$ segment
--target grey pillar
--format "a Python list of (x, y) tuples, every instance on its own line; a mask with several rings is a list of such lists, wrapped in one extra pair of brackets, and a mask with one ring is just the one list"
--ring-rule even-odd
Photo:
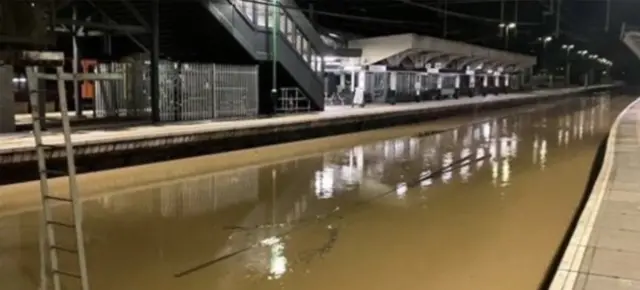
[(10, 65), (0, 65), (0, 133), (9, 133), (15, 131), (15, 105), (13, 85), (13, 67)]

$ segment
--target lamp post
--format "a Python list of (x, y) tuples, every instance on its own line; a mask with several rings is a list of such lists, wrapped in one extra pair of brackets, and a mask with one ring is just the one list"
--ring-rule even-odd
[[(588, 58), (589, 51), (587, 50), (580, 50), (576, 53), (583, 59)], [(585, 78), (584, 80), (586, 86), (588, 74), (588, 69), (584, 74)]]
[(571, 78), (570, 69), (571, 69), (570, 54), (571, 50), (573, 50), (575, 46), (572, 44), (564, 44), (560, 47), (564, 50), (566, 50), (566, 55), (565, 74), (565, 81), (566, 85), (570, 85), (570, 76)]
[[(594, 69), (592, 65), (593, 64), (590, 64), (587, 76), (586, 86), (587, 86), (594, 81)], [(596, 54), (589, 54), (588, 57), (588, 59), (592, 60), (596, 60), (598, 59), (598, 55)]]
[(517, 28), (517, 24), (513, 22), (509, 23), (500, 23), (499, 26), (501, 36), (504, 29), (504, 34), (505, 42), (504, 46), (506, 51), (508, 49), (510, 32), (511, 30), (515, 30)]
[(547, 59), (546, 50), (547, 44), (553, 40), (554, 39), (550, 36), (546, 36), (544, 37), (539, 37), (538, 40), (539, 41), (542, 43), (542, 51), (541, 55), (542, 61), (542, 70), (546, 72), (547, 70)]

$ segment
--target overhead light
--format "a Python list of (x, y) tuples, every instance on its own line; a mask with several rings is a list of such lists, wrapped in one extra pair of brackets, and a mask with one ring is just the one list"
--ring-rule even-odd
[(503, 28), (507, 25), (504, 23), (500, 23), (499, 26), (501, 28)]
[(333, 62), (337, 60), (337, 57), (333, 56), (324, 56), (323, 59), (325, 62)]
[(508, 30), (509, 29), (513, 29), (516, 28), (516, 23), (512, 23), (514, 22), (510, 23), (507, 25)]
[(546, 42), (550, 42), (553, 38), (550, 36), (546, 36), (543, 41), (546, 43)]

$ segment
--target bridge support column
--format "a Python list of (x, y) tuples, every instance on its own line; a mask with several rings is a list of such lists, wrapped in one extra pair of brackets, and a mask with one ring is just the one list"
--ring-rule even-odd
[(0, 133), (7, 133), (15, 131), (15, 105), (13, 85), (13, 76), (14, 78), (13, 67), (10, 65), (0, 65)]

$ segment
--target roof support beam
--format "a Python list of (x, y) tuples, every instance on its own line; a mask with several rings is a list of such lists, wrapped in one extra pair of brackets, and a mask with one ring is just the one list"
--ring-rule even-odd
[(103, 30), (108, 31), (114, 31), (127, 33), (132, 34), (138, 34), (147, 33), (147, 31), (144, 27), (140, 26), (131, 25), (109, 24), (100, 23), (83, 21), (79, 20), (66, 19), (62, 19), (58, 18), (55, 23), (70, 26), (74, 25), (81, 26), (86, 28)]

